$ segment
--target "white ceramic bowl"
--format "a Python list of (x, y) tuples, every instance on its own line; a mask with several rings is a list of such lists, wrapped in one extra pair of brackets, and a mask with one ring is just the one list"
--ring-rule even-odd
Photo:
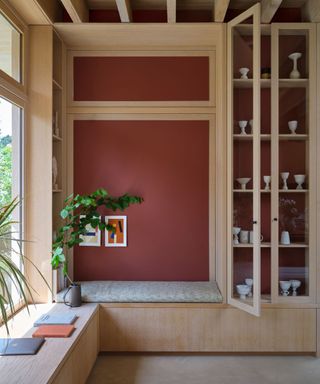
[(246, 299), (246, 297), (249, 293), (250, 292), (250, 288), (249, 286), (244, 284), (239, 284), (241, 285), (236, 285), (236, 287), (237, 291), (240, 296), (240, 299)]
[(252, 179), (250, 178), (238, 178), (236, 179), (241, 186), (241, 189), (245, 190), (246, 188), (246, 184)]
[(296, 289), (300, 287), (301, 285), (301, 281), (299, 280), (290, 280), (290, 281), (292, 288)]
[(280, 281), (280, 286), (283, 291), (288, 291), (291, 286), (291, 282), (289, 281)]
[(294, 175), (295, 182), (298, 184), (300, 184), (304, 183), (305, 179), (306, 176), (304, 175)]

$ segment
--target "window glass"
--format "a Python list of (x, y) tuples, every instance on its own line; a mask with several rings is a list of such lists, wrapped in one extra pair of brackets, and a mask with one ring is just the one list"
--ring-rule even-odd
[[(1, 243), (1, 246), (12, 248), (11, 256), (15, 263), (22, 268), (20, 255), (23, 251), (22, 246), (23, 243), (19, 240), (23, 238), (22, 230), (23, 226), (22, 209), (23, 185), (22, 180), (22, 161), (23, 157), (22, 146), (22, 121), (23, 110), (10, 102), (0, 97), (0, 207), (5, 206), (17, 197), (21, 203), (12, 213), (12, 221), (15, 223), (11, 225), (10, 231), (10, 237), (6, 237), (7, 241)], [(10, 282), (14, 302), (19, 302), (19, 296), (15, 289), (14, 285)]]
[(9, 21), (0, 13), (0, 69), (13, 78), (17, 81), (21, 83), (21, 35)]

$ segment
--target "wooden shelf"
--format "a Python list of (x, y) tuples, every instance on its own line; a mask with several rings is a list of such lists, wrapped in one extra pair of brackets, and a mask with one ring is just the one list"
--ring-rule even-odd
[(248, 189), (244, 190), (240, 189), (234, 189), (233, 192), (236, 193), (253, 193), (253, 189)]
[[(242, 244), (241, 243), (237, 245), (233, 245), (234, 248), (253, 248), (253, 244), (250, 243)], [(271, 243), (267, 242), (261, 242), (260, 247), (263, 248), (269, 248), (271, 247)]]
[(280, 193), (306, 193), (310, 190), (306, 189), (293, 189), (283, 190), (281, 189), (277, 191)]
[(291, 141), (308, 140), (308, 137), (310, 137), (306, 134), (279, 134), (279, 140), (289, 140)]
[[(279, 79), (279, 87), (282, 88), (304, 88), (308, 87), (309, 83), (308, 79), (290, 79), (282, 78), (284, 79)], [(253, 86), (253, 79), (233, 79), (233, 83), (235, 88), (252, 88)], [(271, 88), (271, 79), (260, 79), (260, 84), (261, 88)]]
[(62, 189), (55, 189), (51, 191), (53, 192), (51, 193), (61, 193), (62, 191)]
[(279, 79), (279, 87), (284, 88), (305, 88), (308, 86), (309, 82), (309, 80), (307, 79), (292, 79), (288, 78), (290, 79)]
[[(252, 88), (253, 86), (253, 79), (233, 79), (233, 83), (235, 88)], [(270, 88), (271, 86), (271, 79), (260, 79), (260, 84), (261, 88)]]
[[(234, 141), (235, 140), (253, 140), (253, 134), (233, 134)], [(269, 134), (261, 134), (260, 137), (261, 140), (271, 140), (271, 135)], [(295, 136), (297, 136), (296, 134)]]
[(53, 79), (52, 81), (53, 83), (53, 88), (54, 90), (58, 90), (62, 91), (63, 89), (62, 85), (60, 85), (57, 81)]
[(288, 245), (279, 244), (279, 248), (307, 248), (309, 247), (308, 244), (304, 243), (292, 243)]
[(62, 138), (59, 136), (57, 136), (53, 134), (52, 137), (54, 142), (62, 142)]

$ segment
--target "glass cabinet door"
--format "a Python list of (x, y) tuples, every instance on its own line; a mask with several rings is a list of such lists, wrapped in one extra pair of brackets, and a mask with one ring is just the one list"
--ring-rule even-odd
[(260, 226), (260, 21), (260, 4), (257, 4), (228, 23), (228, 127), (229, 171), (228, 199), (229, 203), (228, 222), (228, 303), (255, 315), (259, 316), (260, 312), (260, 239), (261, 235)]
[(272, 123), (272, 149), (274, 156), (272, 162), (272, 224), (273, 244), (272, 248), (273, 260), (272, 296), (274, 302), (289, 301), (310, 301), (313, 291), (316, 250), (314, 246), (315, 212), (315, 157), (315, 127), (313, 102), (315, 94), (314, 54), (309, 47), (315, 47), (313, 26), (309, 24), (290, 25), (273, 24), (272, 29)]

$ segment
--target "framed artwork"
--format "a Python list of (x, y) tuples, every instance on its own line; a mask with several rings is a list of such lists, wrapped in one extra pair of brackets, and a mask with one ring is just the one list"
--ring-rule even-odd
[(113, 226), (115, 230), (115, 232), (111, 231), (105, 231), (105, 246), (108, 247), (127, 247), (127, 216), (106, 216), (105, 219), (106, 224), (109, 224)]
[[(84, 241), (79, 244), (79, 246), (94, 246), (98, 247), (101, 246), (101, 230), (97, 227), (98, 228), (94, 228), (89, 224), (85, 226), (87, 231), (85, 235), (81, 235), (80, 238)], [(79, 217), (82, 218), (86, 216), (82, 215)], [(101, 217), (98, 218), (101, 219)]]

